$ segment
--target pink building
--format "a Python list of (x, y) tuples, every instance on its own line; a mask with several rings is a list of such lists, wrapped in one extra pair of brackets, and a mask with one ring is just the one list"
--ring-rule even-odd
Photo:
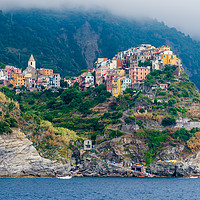
[(150, 72), (150, 68), (149, 66), (147, 67), (138, 67), (130, 68), (129, 71), (129, 77), (131, 80), (132, 84), (134, 83), (138, 83), (143, 82), (146, 78), (146, 77)]
[(98, 85), (102, 84), (105, 79), (107, 74), (108, 74), (108, 70), (110, 70), (106, 67), (99, 67), (101, 68), (97, 68), (96, 71), (96, 84)]
[(12, 77), (12, 73), (19, 74), (23, 73), (22, 72), (22, 70), (13, 66), (6, 66), (5, 70), (9, 71), (8, 72), (8, 79), (11, 79)]

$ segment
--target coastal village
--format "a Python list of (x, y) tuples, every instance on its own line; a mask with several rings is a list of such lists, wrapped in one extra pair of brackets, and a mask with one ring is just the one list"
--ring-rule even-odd
[[(138, 176), (150, 176), (146, 171), (147, 163), (142, 159), (138, 159), (137, 156), (145, 157), (143, 151), (147, 151), (148, 148), (144, 141), (135, 141), (133, 146), (132, 133), (143, 128), (150, 130), (156, 130), (163, 131), (167, 128), (161, 123), (162, 119), (166, 117), (166, 112), (176, 112), (168, 107), (173, 107), (174, 102), (169, 106), (171, 100), (165, 95), (168, 93), (170, 97), (173, 97), (173, 91), (168, 91), (168, 88), (175, 83), (185, 82), (182, 76), (183, 71), (181, 59), (176, 56), (169, 46), (162, 46), (157, 48), (148, 44), (142, 44), (137, 47), (131, 48), (125, 51), (119, 52), (111, 59), (105, 58), (98, 58), (94, 64), (94, 68), (88, 70), (84, 70), (79, 76), (70, 78), (64, 78), (63, 81), (67, 83), (67, 87), (64, 87), (64, 91), (69, 89), (75, 85), (79, 87), (81, 91), (87, 91), (88, 89), (97, 87), (103, 84), (110, 96), (110, 100), (116, 99), (127, 92), (128, 88), (132, 90), (135, 94), (130, 98), (134, 99), (142, 91), (143, 98), (130, 109), (121, 112), (119, 125), (114, 122), (114, 126), (108, 126), (104, 129), (116, 132), (116, 137), (110, 138), (110, 134), (97, 135), (95, 139), (96, 147), (94, 141), (89, 137), (84, 139), (81, 149), (81, 154), (87, 156), (87, 161), (101, 159), (102, 165), (106, 164), (111, 167), (122, 168), (134, 173)], [(37, 91), (41, 91), (52, 88), (56, 89), (61, 87), (61, 77), (59, 73), (54, 73), (52, 69), (36, 68), (36, 62), (32, 54), (24, 71), (13, 66), (7, 66), (3, 69), (0, 69), (0, 82), (2, 86), (7, 86), (11, 85), (18, 90), (23, 87), (32, 92)], [(166, 126), (175, 130), (182, 128), (189, 130), (193, 128), (200, 128), (200, 121), (191, 120), (191, 117), (182, 117), (184, 111), (189, 109), (184, 98), (179, 105), (177, 101), (176, 119), (176, 124), (171, 124)], [(148, 80), (148, 75), (154, 71), (162, 73), (168, 67), (173, 69), (173, 81), (169, 81), (166, 77), (163, 81), (161, 77), (157, 78), (147, 86), (144, 82)], [(108, 109), (100, 104), (100, 108), (100, 112), (86, 114), (83, 118), (87, 120), (94, 115), (102, 116), (103, 121), (104, 114), (108, 113)], [(168, 157), (171, 159), (157, 159), (156, 163), (168, 163), (173, 164), (177, 162), (176, 157)], [(74, 161), (73, 175), (82, 177), (83, 173), (79, 174), (79, 168), (77, 168), (77, 161)], [(90, 176), (92, 173), (92, 169), (84, 168), (85, 176)], [(118, 130), (122, 134), (121, 137), (117, 137)], [(94, 148), (99, 153), (93, 154)], [(199, 103), (192, 102), (197, 107)], [(134, 148), (138, 145), (138, 151)], [(181, 90), (181, 97), (184, 97)], [(134, 155), (134, 158), (127, 155)], [(192, 99), (188, 95), (188, 100)], [(80, 155), (77, 155), (78, 159), (80, 159)], [(110, 111), (112, 114), (117, 112)], [(121, 157), (116, 154), (117, 151)], [(150, 100), (150, 104), (146, 102)], [(117, 177), (120, 174), (116, 173)], [(97, 105), (94, 110), (99, 106)]]
[[(180, 70), (182, 66), (181, 60), (173, 52), (169, 46), (162, 46), (157, 48), (151, 45), (143, 44), (137, 47), (131, 48), (125, 51), (119, 52), (112, 59), (104, 58), (98, 58), (94, 65), (95, 67), (86, 71), (82, 73), (77, 77), (73, 77), (69, 79), (64, 78), (64, 81), (67, 82), (68, 87), (72, 86), (77, 82), (79, 86), (82, 91), (95, 87), (102, 84), (106, 84), (106, 90), (112, 94), (112, 96), (117, 97), (124, 94), (122, 93), (128, 88), (139, 88), (140, 84), (143, 83), (149, 73), (153, 70), (163, 70), (166, 65), (174, 65), (179, 66)], [(14, 87), (19, 88), (23, 86), (32, 91), (40, 91), (41, 89), (58, 88), (60, 87), (60, 83), (61, 77), (59, 73), (54, 73), (52, 69), (46, 69), (42, 68), (36, 69), (36, 62), (33, 56), (31, 54), (28, 64), (27, 68), (22, 72), (22, 70), (16, 67), (7, 65), (4, 69), (0, 69), (0, 84), (3, 86), (8, 86), (10, 83)], [(159, 88), (164, 89), (168, 86), (165, 84), (156, 84), (151, 87), (161, 87)], [(177, 75), (179, 75), (180, 71), (181, 70), (177, 71)]]
[[(68, 84), (69, 86), (73, 86), (75, 82), (78, 82), (81, 89), (86, 90), (89, 88), (97, 86), (101, 84), (105, 84), (107, 91), (111, 93), (115, 97), (122, 95), (124, 91), (128, 88), (138, 88), (141, 83), (143, 83), (147, 76), (151, 70), (163, 70), (166, 65), (177, 65), (181, 70), (182, 64), (180, 59), (173, 52), (169, 46), (162, 46), (157, 48), (151, 45), (143, 44), (137, 47), (131, 48), (125, 51), (119, 52), (112, 59), (104, 58), (99, 58), (95, 63), (95, 68), (87, 71), (81, 74), (80, 76), (69, 79), (64, 79)], [(160, 84), (155, 87), (165, 88), (168, 86), (165, 84)], [(180, 73), (177, 71), (177, 75)]]
[(60, 82), (61, 78), (59, 73), (53, 73), (53, 69), (46, 69), (42, 68), (36, 69), (36, 62), (33, 56), (31, 54), (28, 64), (27, 68), (23, 71), (19, 68), (12, 66), (10, 66), (6, 65), (4, 69), (0, 69), (0, 82), (1, 86), (7, 86), (11, 84), (14, 87), (19, 88), (24, 87), (31, 91), (40, 91), (41, 89), (58, 88), (60, 87)]

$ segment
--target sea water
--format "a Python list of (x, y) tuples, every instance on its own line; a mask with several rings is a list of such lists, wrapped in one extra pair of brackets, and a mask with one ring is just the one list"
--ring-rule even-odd
[(114, 200), (127, 200), (132, 199), (143, 200), (141, 199), (150, 200), (168, 200), (175, 199), (173, 200), (181, 199), (181, 200), (185, 199), (189, 200), (194, 199), (200, 199), (200, 178), (196, 179), (184, 178), (110, 178), (112, 177), (104, 178), (73, 178), (69, 180), (64, 180), (53, 178), (0, 178), (0, 199), (3, 200), (52, 200)]

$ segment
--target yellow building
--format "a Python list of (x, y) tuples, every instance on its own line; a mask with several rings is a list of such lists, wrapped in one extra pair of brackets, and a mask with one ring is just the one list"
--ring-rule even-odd
[(163, 64), (172, 65), (178, 65), (179, 64), (179, 60), (176, 55), (173, 54), (172, 51), (165, 51), (161, 56), (162, 61), (163, 59)]
[(116, 97), (118, 97), (118, 96), (123, 94), (122, 87), (122, 81), (123, 77), (113, 77), (112, 84), (112, 95)]
[(27, 82), (25, 76), (21, 74), (19, 74), (13, 73), (12, 76), (12, 80), (11, 78), (10, 82), (13, 86), (14, 87), (18, 87), (25, 86), (26, 87), (27, 86)]
[(121, 69), (117, 70), (114, 70), (113, 74), (117, 74), (121, 76), (125, 76), (125, 70), (119, 70)]

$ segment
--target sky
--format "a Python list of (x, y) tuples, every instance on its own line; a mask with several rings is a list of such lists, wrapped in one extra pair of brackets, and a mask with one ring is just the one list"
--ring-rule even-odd
[(19, 9), (23, 8), (28, 9), (32, 8), (51, 9), (62, 9), (66, 8), (69, 9), (75, 9), (79, 8), (89, 10), (105, 10), (120, 16), (137, 18), (141, 19), (146, 17), (156, 19), (163, 22), (170, 27), (174, 27), (188, 35), (188, 34), (194, 39), (200, 40), (200, 27), (199, 23), (200, 15), (199, 9), (200, 5), (200, 0), (169, 0), (165, 1), (157, 0), (0, 0), (0, 9), (2, 10)]

